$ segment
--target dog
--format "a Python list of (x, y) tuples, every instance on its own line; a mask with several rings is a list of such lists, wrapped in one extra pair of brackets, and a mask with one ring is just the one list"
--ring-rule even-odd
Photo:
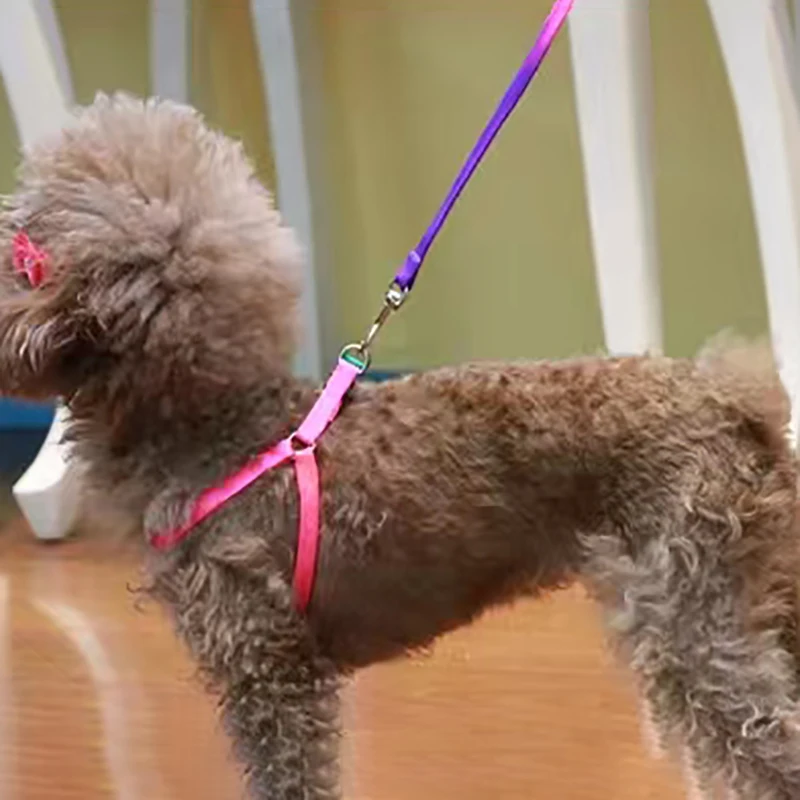
[[(338, 797), (339, 687), (359, 668), (426, 648), (441, 634), (476, 620), (486, 609), (582, 581), (602, 606), (616, 650), (633, 671), (652, 722), (665, 744), (683, 751), (702, 787), (720, 779), (739, 798), (800, 798), (800, 717), (798, 713), (798, 554), (797, 467), (787, 436), (790, 404), (764, 348), (733, 345), (712, 348), (693, 360), (641, 357), (459, 366), (353, 388), (316, 450), (321, 478), (321, 544), (312, 601), (303, 613), (295, 606), (290, 583), (298, 535), (299, 494), (291, 468), (274, 469), (197, 526), (186, 540), (165, 554), (146, 546), (148, 535), (185, 522), (194, 499), (298, 427), (320, 389), (292, 375), (302, 252), (238, 144), (207, 128), (195, 110), (163, 101), (100, 96), (57, 133), (26, 150), (16, 190), (0, 217), (0, 392), (28, 399), (62, 397), (70, 412), (68, 437), (96, 503), (102, 498), (143, 542), (147, 591), (163, 605), (219, 703), (253, 799), (324, 800)], [(15, 268), (11, 246), (21, 231), (47, 255), (47, 273), (36, 289)]]

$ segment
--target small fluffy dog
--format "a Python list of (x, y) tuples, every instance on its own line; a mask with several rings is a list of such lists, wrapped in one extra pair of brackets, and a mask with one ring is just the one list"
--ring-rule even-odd
[[(494, 606), (582, 580), (603, 605), (620, 651), (635, 673), (653, 721), (666, 742), (677, 741), (706, 785), (721, 778), (739, 798), (800, 799), (800, 717), (797, 704), (797, 468), (785, 435), (789, 405), (771, 364), (747, 348), (728, 348), (688, 362), (657, 358), (589, 359), (555, 363), (489, 364), (443, 369), (380, 385), (357, 385), (318, 447), (323, 513), (317, 580), (307, 613), (296, 611), (290, 587), (298, 525), (298, 495), (292, 467), (274, 469), (199, 526), (173, 552), (148, 554), (148, 586), (169, 612), (220, 703), (255, 799), (318, 800), (337, 797), (338, 692), (342, 680), (361, 667), (416, 650)], [(29, 398), (64, 397), (72, 414), (69, 436), (91, 484), (140, 535), (182, 523), (194, 498), (297, 427), (319, 390), (293, 377), (299, 250), (237, 144), (206, 128), (193, 110), (167, 103), (101, 97), (55, 137), (26, 152), (17, 190), (0, 218), (0, 392)], [(12, 238), (20, 229), (49, 254), (48, 274), (36, 289), (12, 267)]]

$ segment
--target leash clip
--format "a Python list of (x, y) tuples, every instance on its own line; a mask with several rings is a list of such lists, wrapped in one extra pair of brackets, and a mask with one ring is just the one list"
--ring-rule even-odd
[(375, 318), (366, 335), (361, 341), (348, 345), (342, 350), (340, 357), (359, 369), (360, 374), (364, 372), (369, 368), (371, 361), (371, 347), (378, 334), (393, 313), (401, 307), (408, 294), (408, 290), (402, 287), (394, 280), (386, 292), (383, 305)]
[(408, 294), (408, 290), (401, 288), (397, 282), (392, 282), (384, 297), (384, 303), (364, 338), (357, 345), (351, 345), (343, 351), (351, 353), (357, 350), (362, 355), (366, 370), (371, 358), (370, 349), (375, 339), (392, 314), (402, 306)]

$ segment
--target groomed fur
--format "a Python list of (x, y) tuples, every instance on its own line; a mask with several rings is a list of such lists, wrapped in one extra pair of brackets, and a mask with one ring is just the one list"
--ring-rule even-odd
[[(318, 449), (324, 508), (318, 579), (307, 616), (294, 611), (290, 588), (297, 524), (297, 496), (290, 468), (269, 473), (201, 526), (173, 554), (146, 554), (152, 592), (166, 607), (220, 702), (255, 799), (314, 800), (337, 797), (338, 683), (359, 667), (415, 650), (500, 603), (584, 579), (605, 609), (621, 654), (637, 675), (651, 718), (666, 742), (683, 749), (702, 783), (721, 779), (742, 798), (800, 798), (800, 734), (798, 730), (795, 583), (798, 565), (795, 468), (785, 437), (788, 407), (772, 365), (751, 349), (725, 348), (692, 362), (644, 358), (463, 366), (354, 390)], [(292, 378), (298, 250), (236, 144), (206, 129), (195, 112), (167, 103), (101, 98), (60, 134), (27, 153), (11, 208), (0, 220), (0, 391), (32, 397), (60, 394), (73, 414), (70, 433), (92, 485), (140, 535), (182, 520), (194, 496), (293, 429), (313, 402), (317, 389)], [(12, 270), (10, 238), (20, 225), (51, 255), (52, 275), (35, 291)]]

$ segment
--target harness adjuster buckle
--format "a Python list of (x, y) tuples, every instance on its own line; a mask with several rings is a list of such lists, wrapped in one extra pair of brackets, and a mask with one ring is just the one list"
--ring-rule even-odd
[(289, 437), (288, 442), (293, 456), (306, 452), (313, 452), (316, 447), (315, 443), (308, 442), (299, 435), (297, 431)]

